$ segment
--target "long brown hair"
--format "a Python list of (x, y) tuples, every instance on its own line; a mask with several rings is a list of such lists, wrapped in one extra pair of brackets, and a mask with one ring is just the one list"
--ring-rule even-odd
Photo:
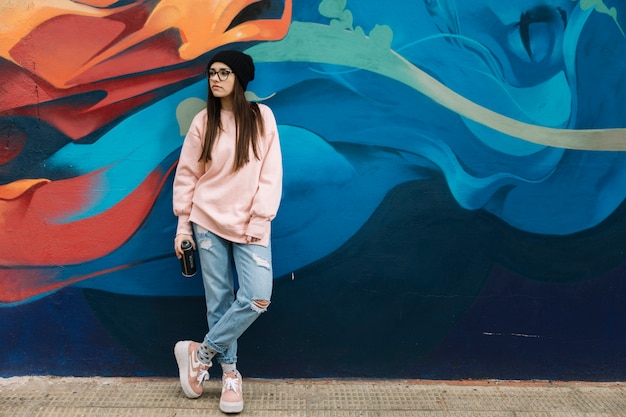
[[(236, 80), (234, 84), (233, 93), (233, 111), (235, 119), (236, 131), (236, 149), (235, 158), (233, 166), (234, 173), (250, 161), (250, 149), (251, 147), (255, 158), (260, 159), (258, 148), (258, 141), (260, 136), (264, 134), (264, 124), (260, 109), (257, 103), (247, 101), (244, 90), (240, 83)], [(207, 121), (205, 137), (203, 148), (199, 161), (210, 161), (212, 149), (222, 129), (221, 116), (221, 100), (213, 95), (209, 88), (207, 99)]]

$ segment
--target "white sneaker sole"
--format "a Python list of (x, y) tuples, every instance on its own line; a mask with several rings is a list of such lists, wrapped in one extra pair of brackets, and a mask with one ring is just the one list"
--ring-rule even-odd
[(221, 411), (228, 414), (234, 413), (238, 413), (242, 412), (244, 407), (244, 403), (243, 400), (239, 402), (234, 403), (228, 402), (222, 402), (220, 399), (220, 403), (219, 406)]

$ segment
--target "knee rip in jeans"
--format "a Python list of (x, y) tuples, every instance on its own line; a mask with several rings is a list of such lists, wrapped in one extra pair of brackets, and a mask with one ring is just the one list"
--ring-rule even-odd
[(269, 300), (263, 299), (253, 299), (251, 303), (251, 306), (252, 310), (257, 311), (255, 312), (261, 313), (265, 312), (269, 306), (270, 302)]

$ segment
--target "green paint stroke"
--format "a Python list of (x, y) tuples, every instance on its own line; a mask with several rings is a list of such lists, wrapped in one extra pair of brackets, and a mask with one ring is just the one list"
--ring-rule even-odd
[(398, 81), (418, 91), (444, 107), (462, 116), (507, 135), (541, 145), (569, 149), (626, 151), (626, 128), (576, 130), (552, 128), (522, 122), (493, 111), (471, 101), (454, 91), (420, 69), (390, 48), (393, 32), (388, 26), (377, 26), (366, 36), (361, 28), (352, 29), (352, 14), (345, 9), (346, 0), (325, 0), (318, 6), (321, 14), (332, 19), (329, 25), (306, 22), (293, 22), (287, 35), (280, 41), (261, 43), (246, 50), (257, 62), (306, 62), (339, 65), (372, 72)]
[(614, 21), (623, 36), (626, 37), (624, 32), (617, 19), (617, 9), (614, 7), (609, 8), (604, 2), (603, 0), (572, 0), (575, 1), (579, 1), (579, 5), (582, 10), (586, 11), (593, 8), (597, 12), (610, 16)]

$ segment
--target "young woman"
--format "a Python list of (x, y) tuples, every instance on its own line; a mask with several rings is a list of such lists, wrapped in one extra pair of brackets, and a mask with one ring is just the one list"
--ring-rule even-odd
[[(242, 378), (236, 367), (238, 338), (269, 307), (273, 281), (270, 238), (270, 225), (278, 210), (282, 191), (282, 160), (276, 123), (273, 113), (266, 105), (248, 102), (244, 94), (247, 85), (254, 77), (254, 65), (250, 56), (238, 51), (227, 50), (216, 53), (207, 66), (209, 88), (206, 108), (194, 117), (183, 144), (174, 180), (173, 207), (178, 219), (174, 248), (178, 258), (182, 256), (181, 242), (188, 240), (198, 252), (206, 300), (209, 331), (202, 342), (181, 341), (176, 344), (174, 350), (183, 390), (188, 398), (198, 398), (203, 392), (202, 382), (208, 378), (208, 371), (214, 360), (221, 365), (223, 386), (219, 408), (226, 413), (237, 413), (243, 411)], [(235, 295), (233, 263), (239, 287)]]

